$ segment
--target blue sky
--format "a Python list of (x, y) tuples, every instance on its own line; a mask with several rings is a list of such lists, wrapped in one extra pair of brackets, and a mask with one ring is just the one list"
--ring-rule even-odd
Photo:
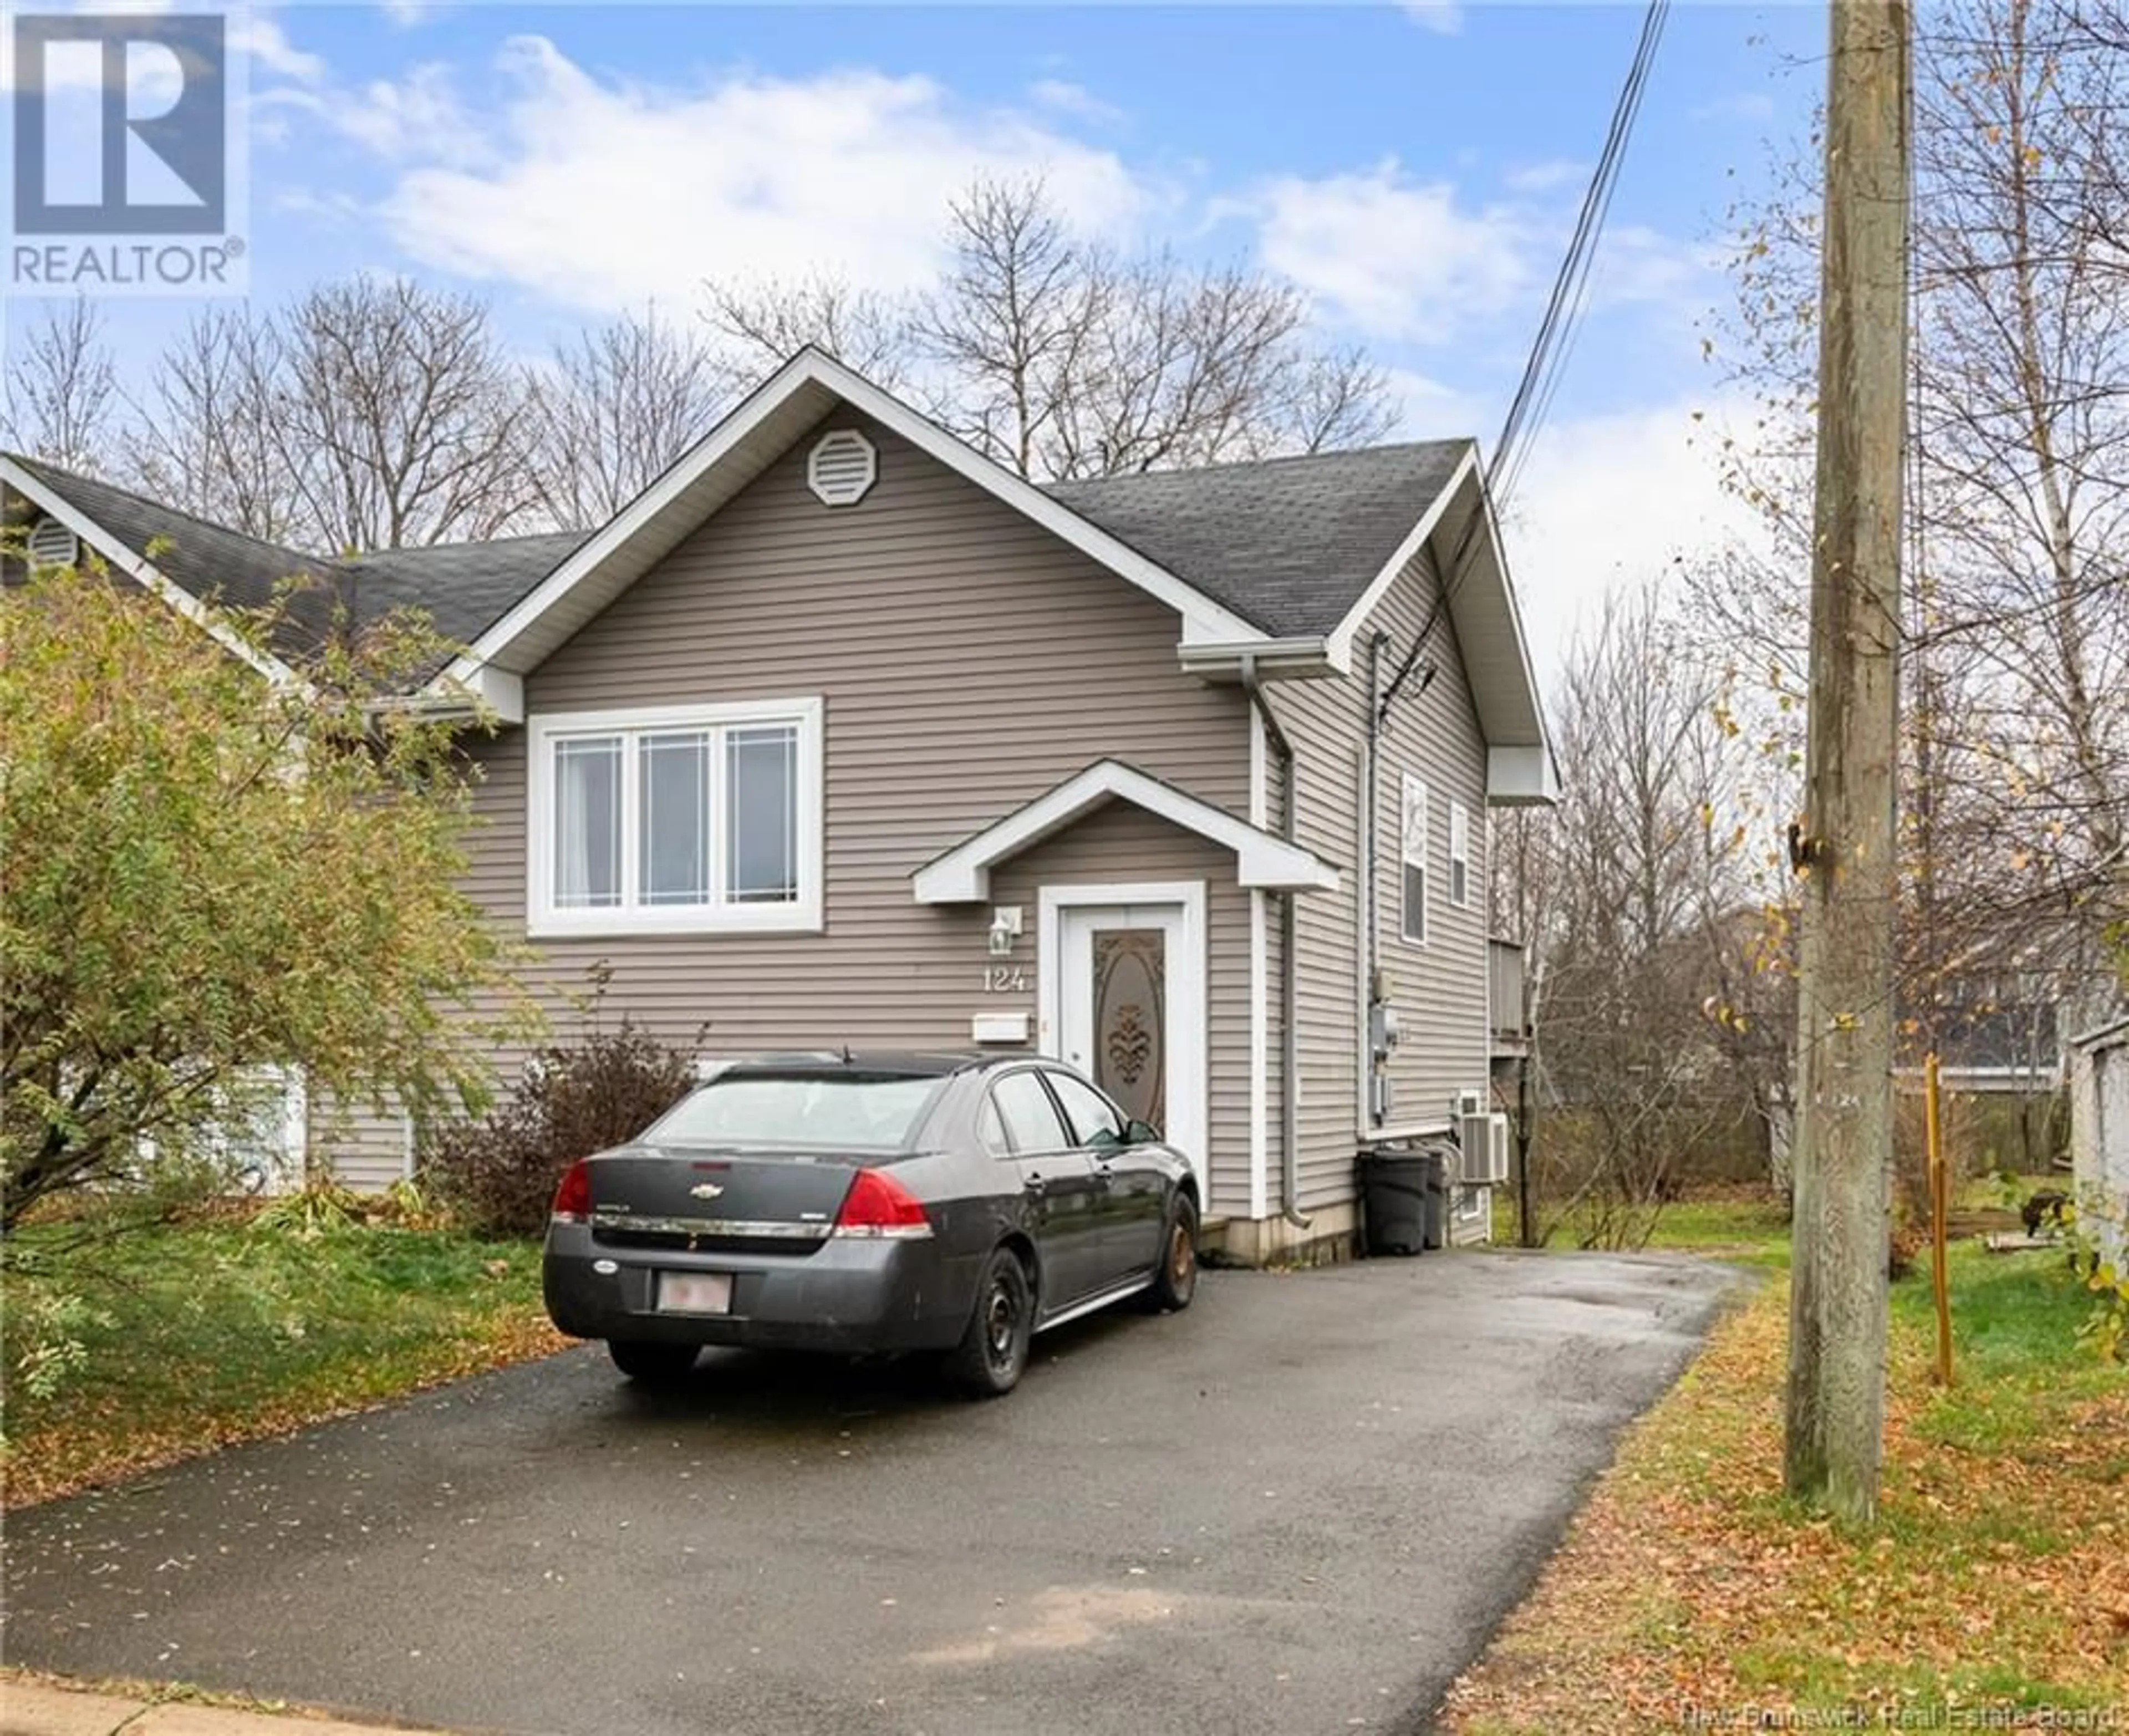
[[(488, 294), (510, 341), (531, 352), (601, 314), (655, 297), (669, 311), (692, 308), (702, 276), (826, 269), (891, 289), (920, 282), (935, 263), (944, 201), (974, 172), (1041, 173), (1080, 226), (1124, 244), (1156, 239), (1190, 255), (1252, 258), (1308, 291), (1326, 336), (1364, 345), (1393, 374), (1407, 434), (1494, 433), (1631, 53), (1641, 13), (1622, 5), (801, 8), (401, 3), (381, 7), (292, 4), (250, 13), (252, 293), (275, 300), (312, 278), (369, 266)], [(1614, 208), (1588, 319), (1512, 517), (1520, 579), (1552, 630), (1592, 589), (1706, 537), (1725, 509), (1712, 498), (1692, 412), (1722, 408), (1721, 381), (1701, 359), (1699, 321), (1724, 289), (1716, 257), (1729, 203), (1763, 174), (1769, 144), (1801, 137), (1816, 93), (1824, 17), (1819, 7), (1698, 5), (1674, 9)], [(108, 303), (130, 365), (192, 309), (184, 302)]]

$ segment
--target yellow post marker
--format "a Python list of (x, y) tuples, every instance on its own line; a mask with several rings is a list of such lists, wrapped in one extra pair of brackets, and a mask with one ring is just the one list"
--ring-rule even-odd
[(1949, 1178), (1942, 1146), (1938, 1055), (1932, 1050), (1925, 1059), (1925, 1126), (1927, 1157), (1931, 1208), (1931, 1266), (1937, 1327), (1936, 1379), (1939, 1385), (1949, 1387), (1953, 1379), (1947, 1266), (1948, 1246)]

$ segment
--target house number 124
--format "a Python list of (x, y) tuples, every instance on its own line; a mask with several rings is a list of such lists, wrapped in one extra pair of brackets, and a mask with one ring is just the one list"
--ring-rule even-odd
[(1027, 986), (1025, 968), (1017, 965), (995, 965), (984, 967), (984, 989), (990, 992), (1024, 992)]

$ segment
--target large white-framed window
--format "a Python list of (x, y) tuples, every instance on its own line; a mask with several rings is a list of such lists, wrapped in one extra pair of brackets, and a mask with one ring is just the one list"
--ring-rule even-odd
[(1429, 867), (1428, 863), (1428, 788), (1423, 780), (1415, 775), (1405, 774), (1402, 780), (1400, 852), (1402, 864), (1401, 934), (1410, 943), (1424, 944), (1428, 937)]
[(816, 931), (822, 925), (822, 701), (812, 698), (536, 715), (528, 722), (527, 928), (532, 937), (689, 932)]
[(1471, 860), (1470, 815), (1463, 803), (1451, 800), (1449, 809), (1449, 896), (1450, 904), (1458, 908), (1467, 908), (1470, 903)]

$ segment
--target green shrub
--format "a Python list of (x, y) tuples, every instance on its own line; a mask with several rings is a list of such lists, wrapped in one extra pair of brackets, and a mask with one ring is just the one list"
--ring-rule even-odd
[(634, 1137), (683, 1096), (694, 1082), (693, 1052), (670, 1047), (626, 1019), (614, 1030), (595, 1029), (579, 1045), (551, 1045), (531, 1061), (517, 1090), (483, 1118), (446, 1123), (424, 1138), (420, 1161), (424, 1182), (469, 1228), (482, 1235), (536, 1235), (542, 1232), (555, 1188), (569, 1162)]
[(16, 1293), (17, 1319), (11, 1324), (15, 1343), (13, 1374), (21, 1390), (34, 1400), (48, 1400), (88, 1365), (88, 1352), (84, 1339), (95, 1327), (108, 1324), (108, 1318), (76, 1294), (25, 1282)]
[(2078, 1336), (2089, 1343), (2103, 1359), (2129, 1362), (2129, 1263), (2120, 1265), (2108, 1257), (2107, 1243), (2095, 1231), (2098, 1222), (2116, 1218), (2122, 1234), (2114, 1245), (2129, 1247), (2129, 1207), (2117, 1215), (2094, 1192), (2080, 1204), (2073, 1204), (2065, 1216), (2065, 1238), (2069, 1247), (2072, 1267), (2096, 1300)]

